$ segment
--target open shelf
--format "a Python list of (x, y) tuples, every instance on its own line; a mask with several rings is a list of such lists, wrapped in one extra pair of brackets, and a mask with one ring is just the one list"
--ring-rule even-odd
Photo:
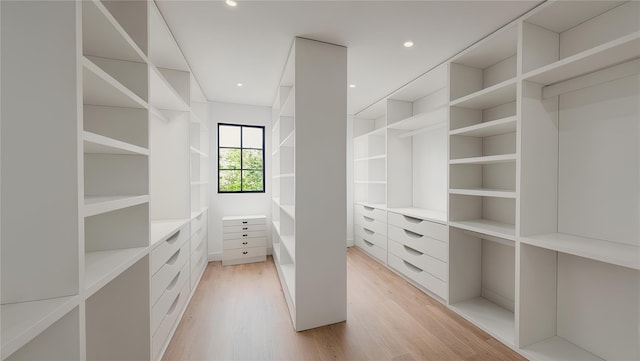
[(137, 247), (135, 248), (130, 248), (104, 251), (88, 252), (85, 255), (85, 281), (86, 297), (88, 298), (112, 280), (121, 274), (147, 254), (148, 247)]
[(138, 195), (136, 196), (85, 196), (84, 205), (85, 203), (84, 216), (87, 217), (108, 212), (141, 204), (149, 202), (149, 195)]
[(84, 149), (84, 153), (113, 154), (126, 154), (130, 155), (134, 154), (141, 155), (149, 155), (149, 150), (145, 148), (134, 145), (110, 138), (90, 132), (84, 131), (83, 133)]
[(144, 63), (146, 58), (143, 52), (101, 2), (97, 0), (87, 0), (82, 2), (82, 38), (83, 42), (82, 46), (84, 54), (114, 59), (118, 59)]
[(449, 162), (450, 165), (461, 164), (479, 164), (477, 165), (486, 164), (495, 164), (502, 163), (515, 162), (516, 158), (516, 154), (505, 154), (503, 155), (486, 156), (478, 157), (467, 158), (455, 159), (451, 159)]
[(430, 111), (422, 113), (417, 114), (399, 121), (388, 126), (388, 128), (393, 129), (412, 131), (444, 123), (446, 123), (446, 119), (447, 111), (446, 107), (440, 107)]
[(471, 299), (450, 305), (451, 308), (466, 319), (482, 328), (485, 331), (502, 342), (511, 346), (515, 346), (515, 330), (514, 313), (499, 306), (492, 302), (481, 297)]
[(295, 238), (292, 236), (288, 236), (280, 235), (281, 243), (285, 248), (287, 252), (293, 261), (295, 262)]
[(78, 306), (80, 297), (76, 295), (35, 301), (6, 304), (0, 305), (0, 310), (2, 323), (1, 330), (2, 337), (1, 354), (3, 360), (25, 345), (74, 308)]
[(286, 286), (290, 296), (291, 301), (295, 304), (296, 299), (295, 294), (295, 264), (281, 264), (280, 267)]
[(450, 105), (463, 108), (482, 109), (490, 108), (507, 103), (512, 102), (516, 100), (516, 78), (512, 78), (507, 80), (463, 97), (452, 101)]
[(150, 92), (149, 101), (151, 105), (159, 109), (166, 110), (185, 111), (189, 111), (189, 106), (165, 77), (159, 69), (152, 65), (149, 65), (149, 86)]
[(152, 220), (150, 223), (150, 248), (153, 249), (155, 244), (157, 244), (173, 234), (180, 228), (191, 220), (189, 219), (169, 219), (165, 220)]
[(502, 198), (516, 198), (516, 192), (514, 191), (495, 189), (491, 189), (478, 188), (474, 189), (449, 189), (450, 194), (466, 195), (477, 196), (482, 196)]
[(619, 243), (559, 233), (551, 233), (538, 235), (522, 237), (520, 238), (521, 242), (535, 246), (603, 262), (609, 263), (638, 270), (640, 270), (640, 247)]
[(515, 132), (517, 128), (517, 116), (511, 116), (504, 118), (498, 119), (491, 121), (461, 128), (450, 131), (449, 135), (455, 135), (475, 137), (486, 137), (498, 135)]
[(293, 219), (295, 219), (295, 206), (293, 205), (280, 205), (281, 209), (288, 215)]
[(152, 63), (159, 67), (171, 69), (178, 69), (186, 72), (189, 68), (185, 59), (169, 28), (168, 27), (155, 3), (150, 3), (149, 20), (149, 57)]
[(522, 351), (529, 359), (537, 361), (602, 361), (604, 360), (558, 336), (554, 336), (522, 349)]
[(85, 57), (82, 58), (83, 72), (83, 104), (130, 108), (140, 108), (144, 109), (148, 108), (147, 103), (141, 98), (95, 64)]
[(198, 155), (203, 157), (208, 158), (208, 155), (205, 153), (199, 150), (192, 146), (190, 148), (191, 153), (198, 154)]
[(295, 131), (293, 131), (281, 142), (280, 146), (283, 147), (291, 147), (295, 146)]
[(449, 221), (450, 226), (451, 226), (470, 231), (511, 240), (515, 241), (515, 225), (484, 219), (473, 219), (475, 220), (455, 221)]
[(280, 111), (280, 116), (292, 117), (294, 116), (295, 104), (295, 88), (290, 88), (290, 90), (286, 99), (285, 99)]

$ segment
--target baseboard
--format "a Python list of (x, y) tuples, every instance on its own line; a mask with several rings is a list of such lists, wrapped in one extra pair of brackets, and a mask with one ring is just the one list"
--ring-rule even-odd
[(354, 245), (354, 240), (353, 238), (351, 239), (347, 239), (346, 242), (346, 246), (349, 247), (353, 247)]
[(208, 262), (218, 261), (222, 261), (222, 253), (220, 252), (216, 252), (214, 253), (208, 253)]

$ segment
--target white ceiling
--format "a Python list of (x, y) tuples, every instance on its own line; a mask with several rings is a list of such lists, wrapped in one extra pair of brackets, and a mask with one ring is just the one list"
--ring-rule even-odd
[[(293, 38), (297, 36), (343, 45), (348, 48), (348, 75), (350, 84), (356, 84), (356, 88), (349, 89), (349, 113), (355, 113), (385, 96), (492, 32), (536, 6), (541, 1), (286, 1), (238, 1), (238, 6), (234, 8), (227, 6), (224, 1), (155, 0), (208, 99), (212, 101), (271, 106)], [(411, 39), (415, 44), (413, 48), (404, 48), (402, 43)], [(236, 86), (240, 81), (244, 87)]]

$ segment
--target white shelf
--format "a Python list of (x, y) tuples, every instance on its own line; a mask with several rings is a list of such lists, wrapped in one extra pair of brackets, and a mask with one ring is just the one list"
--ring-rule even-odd
[(295, 206), (293, 205), (280, 205), (280, 207), (291, 219), (295, 219)]
[(411, 131), (429, 127), (447, 122), (447, 111), (446, 107), (440, 107), (428, 112), (422, 113), (417, 114), (399, 121), (388, 126), (389, 129), (394, 129)]
[(281, 142), (280, 147), (294, 147), (295, 145), (295, 131), (293, 131)]
[[(385, 129), (386, 131), (386, 127), (381, 127), (383, 128), (378, 128), (371, 131), (355, 137), (354, 136), (354, 140), (359, 140), (367, 137), (372, 136), (384, 135)], [(378, 133), (382, 133), (383, 134), (378, 134)]]
[(375, 208), (383, 210), (388, 210), (387, 205), (388, 204), (380, 203), (375, 203), (359, 201), (354, 203), (361, 205), (366, 207)]
[(127, 143), (90, 132), (84, 131), (83, 133), (84, 153), (113, 154), (142, 155), (149, 155), (149, 150), (138, 146)]
[(295, 173), (282, 173), (284, 174), (275, 175), (274, 178), (290, 178), (295, 177)]
[(280, 235), (281, 244), (284, 246), (291, 259), (295, 262), (295, 238), (292, 236), (286, 236)]
[(477, 196), (489, 197), (504, 198), (511, 198), (516, 199), (516, 192), (514, 191), (495, 189), (487, 189), (477, 188), (475, 189), (449, 189), (450, 194), (466, 195)]
[(475, 324), (488, 333), (500, 341), (512, 347), (515, 345), (515, 330), (514, 313), (503, 308), (483, 298), (479, 297), (473, 299), (453, 304), (450, 307), (464, 318)]
[(449, 165), (464, 164), (493, 164), (515, 162), (516, 160), (516, 154), (503, 154), (505, 155), (500, 155), (477, 157), (467, 158), (453, 159), (449, 161)]
[(84, 56), (82, 59), (83, 71), (83, 103), (90, 105), (147, 109), (148, 105), (145, 101), (104, 71), (99, 67)]
[(291, 89), (285, 102), (280, 111), (280, 116), (293, 117), (295, 112), (295, 88), (291, 88)]
[(286, 286), (290, 296), (291, 301), (295, 304), (296, 297), (295, 296), (295, 264), (281, 264), (280, 266), (281, 272), (285, 281)]
[(385, 181), (356, 181), (353, 183), (360, 184), (375, 184), (386, 185), (387, 182)]
[(74, 308), (78, 306), (80, 297), (78, 295), (34, 301), (0, 305), (2, 342), (1, 349), (1, 356), (3, 360), (25, 345)]
[(430, 221), (447, 225), (447, 216), (446, 212), (412, 207), (406, 207), (404, 208), (388, 208), (387, 211), (391, 212)]
[(208, 154), (205, 153), (199, 150), (192, 146), (190, 148), (191, 153), (198, 154), (200, 156), (205, 157), (203, 158), (208, 158)]
[(149, 103), (155, 107), (162, 110), (185, 111), (190, 111), (189, 106), (181, 96), (176, 91), (173, 87), (156, 67), (150, 64), (149, 67), (149, 87), (150, 91), (149, 98)]
[(629, 268), (640, 270), (640, 247), (619, 243), (559, 233), (544, 234), (524, 237), (520, 238), (521, 242), (531, 245), (560, 252)]
[(280, 237), (280, 221), (278, 221), (274, 220), (273, 222), (272, 220), (273, 227), (276, 231), (276, 232)]
[(155, 65), (170, 69), (177, 69), (188, 72), (189, 68), (183, 55), (171, 32), (163, 18), (155, 3), (149, 3), (149, 18), (149, 58)]
[(140, 195), (138, 196), (85, 196), (84, 203), (84, 217), (87, 217), (95, 215), (142, 204), (149, 202), (149, 195)]
[(373, 156), (358, 158), (354, 160), (356, 161), (364, 161), (379, 160), (386, 159), (386, 154), (380, 154), (382, 155), (377, 155)]
[(510, 224), (483, 219), (475, 219), (477, 220), (453, 221), (449, 222), (450, 226), (496, 237), (515, 241), (515, 225)]
[(170, 219), (166, 220), (152, 220), (150, 223), (150, 248), (153, 249), (155, 245), (166, 239), (174, 233), (180, 228), (184, 225), (190, 221), (190, 219)]
[(191, 214), (191, 219), (193, 219), (199, 216), (203, 213), (208, 210), (208, 207), (206, 206), (202, 206), (200, 210), (192, 211)]
[(82, 38), (83, 42), (82, 46), (84, 55), (100, 56), (105, 58), (125, 60), (144, 63), (146, 56), (117, 21), (100, 1), (96, 0), (86, 0), (82, 2)]
[(280, 198), (272, 198), (272, 200), (276, 205), (280, 206)]
[(640, 56), (640, 32), (636, 32), (617, 39), (555, 62), (524, 74), (523, 79), (545, 85), (550, 85), (596, 71)]
[(515, 101), (517, 84), (516, 78), (512, 78), (492, 86), (455, 100), (450, 103), (451, 106), (476, 109), (485, 109)]
[(573, 344), (558, 336), (554, 336), (530, 346), (523, 348), (522, 351), (525, 356), (531, 360), (538, 361), (602, 361), (604, 360), (583, 349)]
[(450, 135), (455, 135), (477, 137), (486, 137), (510, 133), (517, 131), (517, 116), (512, 116), (487, 122), (452, 130), (450, 131)]
[(280, 258), (280, 249), (281, 243), (279, 242), (275, 242), (277, 243), (273, 243), (272, 247), (274, 259), (275, 262), (279, 262)]
[(196, 182), (191, 182), (191, 185), (194, 186), (202, 186), (207, 185), (210, 183), (207, 181), (194, 181)]
[(148, 251), (148, 247), (138, 247), (136, 248), (129, 248), (105, 251), (87, 252), (85, 255), (85, 285), (86, 293), (85, 297), (88, 298), (134, 264), (144, 256)]

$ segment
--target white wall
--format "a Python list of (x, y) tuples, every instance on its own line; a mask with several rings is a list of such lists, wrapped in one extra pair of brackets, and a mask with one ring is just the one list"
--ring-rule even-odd
[[(229, 215), (248, 215), (261, 214), (267, 216), (267, 225), (268, 253), (271, 253), (271, 176), (271, 107), (215, 102), (209, 102), (209, 117), (211, 138), (210, 143), (210, 206), (208, 252), (209, 260), (221, 260), (222, 252), (222, 230), (221, 217)], [(265, 193), (245, 194), (221, 194), (217, 192), (218, 187), (217, 160), (218, 155), (217, 142), (217, 126), (219, 122), (265, 126)]]

